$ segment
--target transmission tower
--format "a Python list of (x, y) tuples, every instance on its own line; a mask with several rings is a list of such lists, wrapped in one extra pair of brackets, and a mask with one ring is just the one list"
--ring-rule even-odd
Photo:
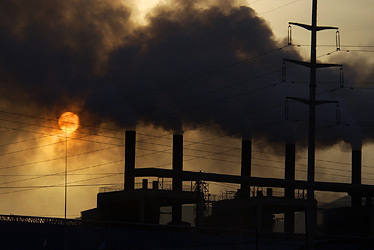
[[(310, 68), (309, 98), (309, 99), (294, 97), (288, 97), (286, 98), (301, 102), (309, 106), (309, 117), (308, 140), (308, 148), (307, 181), (308, 185), (307, 196), (306, 223), (307, 245), (307, 249), (313, 249), (316, 226), (316, 204), (314, 196), (315, 166), (315, 130), (316, 105), (331, 103), (338, 103), (337, 101), (327, 100), (316, 100), (316, 72), (317, 68), (336, 67), (343, 67), (339, 64), (331, 64), (317, 63), (316, 60), (317, 34), (318, 31), (327, 30), (338, 30), (338, 27), (317, 26), (317, 0), (312, 0), (312, 21), (311, 25), (293, 22), (289, 22), (289, 26), (293, 25), (301, 27), (311, 32), (311, 47), (310, 62), (307, 62), (289, 59), (284, 59), (284, 61), (289, 62)], [(291, 31), (289, 28), (289, 45), (291, 42), (290, 35)]]

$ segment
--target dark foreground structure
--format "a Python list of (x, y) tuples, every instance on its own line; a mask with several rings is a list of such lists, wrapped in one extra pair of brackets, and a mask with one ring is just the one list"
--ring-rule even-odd
[[(323, 207), (317, 206), (317, 201), (309, 202), (306, 198), (306, 191), (309, 187), (307, 182), (295, 180), (295, 144), (286, 145), (285, 168), (285, 179), (251, 177), (251, 141), (242, 141), (242, 154), (241, 175), (229, 175), (187, 171), (183, 171), (183, 134), (173, 135), (173, 150), (172, 169), (135, 168), (135, 153), (136, 135), (135, 131), (126, 131), (126, 141), (124, 187), (119, 190), (108, 189), (97, 195), (97, 207), (82, 212), (82, 218), (75, 220), (66, 220), (54, 218), (48, 218), (13, 216), (0, 216), (0, 249), (224, 249), (307, 249), (308, 235), (305, 230), (308, 223), (312, 223), (316, 230), (313, 241), (313, 249), (374, 249), (374, 210), (372, 204), (374, 186), (361, 184), (361, 151), (357, 150), (352, 152), (352, 184), (340, 183), (314, 182), (313, 190), (339, 192), (346, 192), (349, 196), (349, 203), (341, 206)], [(207, 188), (207, 182), (218, 182), (239, 184), (240, 188), (231, 195), (214, 198)], [(194, 207), (193, 222), (183, 221), (183, 207), (186, 203)], [(160, 224), (163, 207), (171, 207), (171, 218), (165, 226)], [(316, 221), (308, 221), (305, 213), (311, 205), (318, 215)], [(281, 215), (283, 224), (280, 231), (275, 230), (276, 219)], [(140, 188), (135, 188), (135, 177), (142, 177), (142, 184)], [(281, 189), (283, 195), (273, 195), (274, 188)], [(166, 179), (172, 180), (172, 184), (170, 188), (163, 185)], [(143, 177), (158, 179), (148, 186), (148, 179)], [(297, 232), (298, 225), (302, 223), (302, 232)], [(296, 214), (303, 215), (302, 219), (295, 220)], [(188, 189), (184, 184), (189, 183)]]
[[(86, 222), (79, 220), (67, 220), (52, 218), (13, 216), (0, 216), (1, 249), (14, 250), (39, 249), (69, 250), (104, 249), (185, 249), (217, 250), (236, 249), (257, 249), (270, 250), (275, 249), (282, 250), (305, 249), (305, 235), (259, 232), (254, 231), (213, 229), (203, 228), (196, 230), (197, 228), (160, 225), (122, 223)], [(370, 239), (358, 238), (338, 238), (320, 237), (315, 244), (315, 249), (363, 249), (373, 249), (373, 243)]]
[(173, 226), (124, 223), (85, 222), (78, 220), (68, 220), (66, 225), (64, 225), (65, 221), (61, 219), (55, 219), (39, 218), (35, 217), (3, 216), (0, 224), (1, 236), (2, 240), (1, 249), (15, 249), (19, 250), (24, 249), (65, 249), (65, 239), (67, 243), (67, 249), (161, 249), (202, 249), (234, 249), (255, 249), (257, 243), (265, 247), (260, 249), (272, 249), (276, 246), (283, 245), (284, 247), (279, 249), (299, 249), (303, 244), (302, 240), (291, 240), (280, 237), (268, 237), (265, 235), (261, 235), (260, 242), (256, 242), (256, 235), (252, 232), (228, 230), (201, 229), (195, 232), (194, 228)]
[[(306, 247), (302, 243), (307, 241), (306, 227), (307, 223), (313, 223), (316, 230), (315, 248), (323, 249), (322, 241), (334, 250), (341, 242), (349, 240), (358, 246), (362, 243), (361, 249), (365, 249), (366, 245), (371, 247), (374, 234), (374, 210), (372, 204), (372, 199), (374, 192), (374, 186), (361, 184), (361, 150), (352, 151), (352, 184), (340, 183), (315, 182), (313, 189), (322, 191), (345, 192), (350, 196), (351, 203), (339, 207), (321, 208), (317, 206), (317, 201), (310, 203), (306, 198), (306, 192), (309, 187), (307, 182), (295, 180), (295, 145), (291, 144), (286, 145), (285, 166), (285, 179), (251, 177), (251, 162), (252, 154), (251, 141), (242, 141), (242, 148), (241, 175), (228, 175), (187, 171), (183, 171), (183, 135), (177, 134), (173, 136), (173, 150), (172, 169), (135, 168), (135, 153), (136, 135), (135, 131), (126, 131), (126, 142), (125, 181), (123, 190), (98, 193), (97, 208), (82, 211), (82, 221), (104, 221), (159, 225), (161, 207), (172, 207), (171, 211), (172, 217), (167, 226), (174, 226), (195, 232), (221, 232), (218, 242), (222, 235), (236, 235), (240, 237), (245, 234), (251, 242), (259, 242), (258, 235), (266, 235), (267, 242), (272, 242), (272, 238), (287, 240), (287, 242), (294, 242), (299, 247)], [(207, 181), (240, 184), (240, 188), (230, 197), (226, 196), (216, 200), (204, 186)], [(295, 213), (304, 214), (311, 205), (318, 215), (315, 221), (307, 221), (307, 215), (302, 223), (304, 227), (303, 234), (295, 234), (296, 221)], [(182, 220), (182, 207), (185, 203), (195, 205), (194, 220), (194, 226)], [(159, 178), (149, 187), (147, 178), (143, 179), (141, 188), (135, 189), (135, 177), (144, 177)], [(281, 234), (274, 232), (275, 217), (279, 215), (283, 217), (283, 229)], [(273, 196), (273, 188), (283, 189), (284, 194), (280, 196)], [(172, 189), (165, 188), (163, 184), (165, 179), (172, 180)], [(242, 242), (235, 238), (231, 243)], [(184, 183), (191, 183), (186, 190)], [(351, 246), (347, 242), (344, 247)]]

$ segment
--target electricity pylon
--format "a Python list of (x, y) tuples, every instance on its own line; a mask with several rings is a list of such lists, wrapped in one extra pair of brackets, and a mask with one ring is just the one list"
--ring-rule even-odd
[(318, 31), (333, 29), (338, 31), (338, 27), (317, 26), (317, 0), (312, 0), (312, 24), (310, 25), (300, 23), (290, 22), (289, 25), (295, 25), (303, 28), (311, 32), (311, 47), (310, 62), (307, 62), (289, 59), (283, 59), (286, 61), (306, 67), (310, 68), (309, 99), (294, 97), (287, 97), (287, 99), (292, 99), (303, 103), (309, 105), (309, 118), (308, 141), (308, 150), (307, 181), (308, 185), (307, 196), (306, 222), (307, 245), (307, 249), (313, 249), (316, 226), (316, 205), (314, 195), (315, 167), (315, 121), (316, 113), (315, 109), (317, 105), (329, 103), (337, 103), (337, 101), (325, 100), (316, 100), (316, 72), (317, 68), (336, 67), (343, 67), (339, 64), (331, 64), (317, 63), (316, 60), (317, 34)]

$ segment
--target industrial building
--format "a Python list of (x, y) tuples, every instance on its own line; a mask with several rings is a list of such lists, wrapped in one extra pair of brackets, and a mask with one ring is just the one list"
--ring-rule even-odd
[[(160, 218), (160, 207), (172, 206), (172, 220), (167, 224), (189, 226), (189, 224), (182, 221), (182, 204), (195, 204), (195, 224), (199, 227), (244, 230), (255, 230), (265, 232), (273, 232), (274, 215), (279, 214), (284, 214), (284, 233), (295, 233), (295, 212), (305, 212), (308, 206), (313, 206), (317, 211), (317, 201), (311, 204), (307, 201), (305, 193), (309, 186), (307, 182), (295, 180), (295, 145), (291, 144), (286, 145), (285, 166), (285, 179), (251, 177), (251, 141), (242, 141), (242, 148), (241, 175), (228, 175), (211, 173), (183, 171), (183, 134), (177, 134), (173, 136), (173, 154), (172, 169), (135, 168), (135, 153), (136, 135), (135, 131), (126, 131), (126, 140), (124, 190), (111, 192), (99, 193), (97, 197), (97, 208), (82, 212), (82, 220), (115, 221), (138, 223), (159, 224)], [(315, 182), (314, 190), (342, 192), (347, 192), (352, 198), (351, 206), (318, 210), (319, 225), (317, 234), (326, 234), (334, 232), (338, 235), (341, 231), (348, 235), (367, 237), (372, 237), (374, 231), (372, 197), (374, 190), (372, 185), (361, 185), (361, 150), (353, 150), (352, 155), (352, 184), (324, 182)], [(217, 200), (210, 200), (210, 195), (204, 192), (203, 183), (210, 181), (241, 184), (239, 188), (233, 197)], [(158, 181), (152, 181), (152, 188), (148, 188), (148, 180), (144, 178), (142, 182), (142, 188), (134, 189), (135, 177), (157, 177), (160, 179), (171, 178), (173, 183), (172, 190), (164, 190)], [(284, 197), (273, 196), (272, 188), (284, 188)], [(182, 181), (195, 183), (189, 191), (182, 190)], [(212, 209), (209, 214), (203, 210), (208, 206)]]
[[(308, 235), (306, 226), (309, 222), (305, 214), (312, 205), (316, 212), (318, 221), (313, 222), (316, 229), (314, 249), (367, 249), (372, 249), (374, 245), (374, 212), (372, 204), (374, 186), (361, 184), (361, 162), (362, 154), (360, 150), (352, 151), (352, 183), (315, 182), (312, 189), (321, 191), (344, 192), (349, 196), (344, 198), (344, 204), (330, 204), (319, 207), (316, 201), (311, 204), (305, 196), (310, 185), (305, 181), (295, 180), (295, 145), (291, 144), (286, 145), (284, 178), (260, 178), (251, 175), (252, 150), (251, 141), (242, 140), (241, 175), (234, 175), (187, 171), (183, 169), (183, 134), (173, 134), (173, 146), (172, 169), (135, 168), (136, 131), (126, 131), (125, 146), (125, 164), (124, 187), (121, 191), (108, 189), (97, 194), (97, 207), (82, 212), (82, 218), (74, 220), (6, 215), (0, 216), (0, 228), (6, 249), (35, 249), (48, 245), (45, 249), (64, 249), (64, 243), (70, 249), (197, 249), (305, 249)], [(232, 183), (240, 185), (236, 192), (217, 199), (207, 189), (208, 182)], [(188, 204), (194, 206), (193, 223), (183, 220), (183, 206)], [(160, 216), (164, 207), (171, 207), (171, 220), (164, 225), (160, 224)], [(166, 188), (162, 182), (167, 179), (172, 179), (172, 188)], [(273, 188), (284, 189), (284, 195), (274, 195)], [(276, 229), (277, 219), (278, 215), (282, 215), (282, 227)], [(135, 187), (135, 178), (142, 178), (142, 184), (140, 188)], [(149, 178), (160, 180), (148, 183)], [(188, 183), (188, 190), (183, 183)]]

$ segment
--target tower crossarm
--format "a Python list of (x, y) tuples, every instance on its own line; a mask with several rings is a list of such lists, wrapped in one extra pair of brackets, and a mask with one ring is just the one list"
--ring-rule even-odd
[(320, 63), (316, 63), (316, 68), (321, 68), (336, 67), (343, 67), (343, 65), (341, 64), (334, 64)]
[(339, 28), (338, 27), (326, 26), (317, 26), (316, 30), (318, 31), (325, 30), (338, 30)]
[(301, 27), (308, 30), (312, 30), (312, 26), (307, 24), (293, 22), (289, 22), (289, 25), (293, 25)]
[[(313, 26), (306, 24), (293, 22), (289, 22), (289, 25), (293, 25), (298, 26), (311, 31), (312, 29), (313, 31)], [(326, 26), (316, 26), (316, 31), (326, 30), (330, 30), (332, 29), (336, 30), (340, 29), (338, 27)]]
[(308, 105), (310, 104), (310, 100), (308, 99), (296, 97), (286, 97), (286, 99), (294, 100)]
[(339, 102), (340, 101), (328, 100), (316, 100), (315, 103), (315, 105), (328, 104), (333, 103), (338, 104)]
[(311, 67), (311, 66), (310, 62), (306, 62), (292, 59), (283, 59), (283, 61), (289, 62), (300, 65), (306, 67)]
[[(300, 65), (306, 67), (311, 67), (311, 63), (309, 62), (302, 61), (290, 59), (283, 59), (283, 61), (289, 62)], [(337, 67), (341, 67), (344, 65), (340, 64), (336, 64), (320, 63), (316, 63), (316, 68), (320, 68)]]
[[(286, 97), (286, 99), (294, 100), (305, 104), (310, 105), (312, 102), (308, 99), (296, 97)], [(314, 103), (314, 105), (328, 104), (333, 103), (337, 104), (340, 102), (333, 100), (315, 100)]]

